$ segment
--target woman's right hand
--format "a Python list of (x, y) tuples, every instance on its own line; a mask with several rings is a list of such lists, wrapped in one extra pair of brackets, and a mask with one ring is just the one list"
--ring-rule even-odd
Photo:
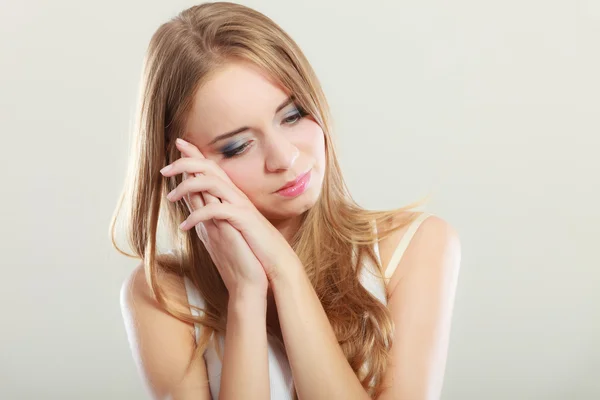
[[(268, 280), (264, 268), (252, 251), (240, 232), (227, 221), (212, 220), (202, 222), (196, 225), (195, 230), (198, 236), (205, 246), (219, 272), (230, 295), (248, 291), (261, 295), (266, 295), (268, 287)], [(195, 192), (184, 197), (186, 204), (191, 212), (211, 202), (220, 202), (220, 199), (206, 192)], [(196, 175), (184, 173), (184, 179), (191, 179)]]

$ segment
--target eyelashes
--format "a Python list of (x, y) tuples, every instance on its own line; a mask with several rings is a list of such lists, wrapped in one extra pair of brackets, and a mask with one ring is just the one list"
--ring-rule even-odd
[[(243, 143), (237, 142), (231, 143), (223, 147), (220, 151), (223, 156), (228, 159), (238, 156), (242, 154), (249, 148), (253, 141), (252, 140)], [(299, 107), (296, 107), (296, 112), (289, 116), (284, 119), (283, 122), (288, 125), (294, 125), (300, 121), (300, 120), (308, 115), (306, 111)]]
[[(229, 149), (232, 146), (226, 146), (221, 152), (225, 158), (231, 158), (238, 155), (243, 153), (245, 150), (251, 144), (251, 140), (247, 142), (243, 143), (239, 146)], [(237, 146), (237, 143), (233, 144)]]
[(308, 115), (306, 111), (299, 107), (296, 107), (296, 112), (283, 120), (287, 123), (289, 124), (293, 124)]

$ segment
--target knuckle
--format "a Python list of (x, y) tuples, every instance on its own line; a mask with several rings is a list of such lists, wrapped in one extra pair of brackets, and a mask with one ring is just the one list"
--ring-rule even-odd
[(215, 177), (211, 175), (206, 175), (201, 178), (209, 185), (212, 186), (216, 185), (215, 184)]
[(203, 182), (203, 177), (201, 176), (195, 176), (193, 180), (192, 181), (193, 186), (196, 187), (201, 186)]
[(203, 160), (207, 166), (209, 168), (213, 170), (217, 168), (218, 166), (218, 165), (215, 160), (211, 159), (203, 159)]
[(201, 209), (197, 209), (190, 212), (190, 214), (188, 218), (191, 222), (195, 222), (198, 219)]
[(185, 192), (188, 190), (190, 183), (191, 180), (188, 179), (183, 181), (182, 182), (176, 189), (178, 193), (182, 191)]

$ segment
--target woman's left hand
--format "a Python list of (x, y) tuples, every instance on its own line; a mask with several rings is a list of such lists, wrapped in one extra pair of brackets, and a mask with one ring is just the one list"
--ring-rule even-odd
[(269, 280), (275, 279), (281, 270), (288, 270), (292, 263), (301, 263), (296, 254), (287, 241), (275, 227), (260, 213), (248, 198), (229, 178), (216, 162), (205, 158), (198, 148), (190, 143), (178, 138), (176, 146), (185, 157), (180, 158), (161, 171), (164, 176), (169, 177), (182, 173), (186, 173), (194, 178), (186, 179), (181, 183), (167, 196), (170, 201), (179, 201), (191, 192), (207, 192), (221, 200), (221, 202), (212, 202), (192, 212), (182, 224), (181, 229), (187, 231), (199, 223), (211, 219), (227, 221), (241, 233), (257, 258), (261, 263)]

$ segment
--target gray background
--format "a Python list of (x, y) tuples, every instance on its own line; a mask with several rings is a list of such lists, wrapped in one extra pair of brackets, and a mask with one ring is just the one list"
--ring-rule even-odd
[[(463, 254), (443, 400), (487, 399), (600, 399), (600, 295), (600, 257), (596, 247), (600, 237), (600, 115), (600, 1), (583, 1), (380, 1), (305, 0), (301, 2), (264, 0), (244, 2), (270, 16), (298, 41), (319, 75), (332, 106), (344, 172), (356, 199), (368, 208), (396, 207), (431, 194), (428, 209), (449, 221), (461, 234)], [(119, 309), (119, 287), (136, 262), (120, 256), (110, 246), (107, 227), (124, 178), (128, 139), (145, 47), (158, 25), (190, 5), (192, 1), (3, 1), (0, 5), (0, 112), (3, 179), (0, 236), (3, 257), (0, 299), (0, 398), (11, 399), (143, 399), (144, 393), (131, 356)]]

